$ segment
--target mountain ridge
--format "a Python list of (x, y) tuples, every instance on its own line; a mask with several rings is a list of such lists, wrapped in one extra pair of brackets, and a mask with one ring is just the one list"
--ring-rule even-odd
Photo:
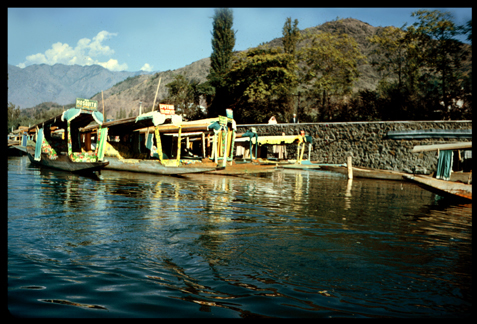
[(22, 68), (8, 64), (8, 101), (23, 108), (29, 108), (44, 102), (56, 102), (57, 104), (64, 105), (72, 103), (78, 97), (89, 98), (102, 89), (106, 89), (111, 87), (128, 77), (144, 74), (146, 72), (132, 72), (124, 71), (116, 72), (110, 71), (99, 65), (79, 66), (81, 65), (66, 65), (58, 63), (53, 65), (43, 64), (38, 64), (32, 65)]

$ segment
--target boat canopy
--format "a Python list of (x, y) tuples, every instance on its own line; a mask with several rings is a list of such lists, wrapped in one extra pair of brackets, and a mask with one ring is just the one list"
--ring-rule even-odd
[(70, 108), (62, 113), (61, 115), (58, 115), (38, 124), (32, 126), (27, 130), (30, 132), (35, 132), (37, 128), (40, 129), (44, 128), (46, 126), (56, 126), (60, 128), (66, 129), (67, 125), (67, 121), (74, 125), (75, 128), (84, 127), (94, 121), (102, 126), (104, 118), (102, 113), (97, 111), (84, 110), (75, 108)]
[[(153, 127), (161, 125), (165, 123), (169, 119), (171, 123), (175, 124), (180, 125), (181, 121), (181, 117), (176, 115), (166, 115), (162, 114), (158, 111), (153, 111), (134, 117), (124, 118), (119, 120), (111, 121), (103, 123), (102, 126), (104, 128), (109, 128), (109, 135), (116, 135), (129, 134), (136, 130), (149, 127)], [(96, 125), (91, 125), (80, 130), (83, 132), (89, 132), (94, 131), (99, 127)]]

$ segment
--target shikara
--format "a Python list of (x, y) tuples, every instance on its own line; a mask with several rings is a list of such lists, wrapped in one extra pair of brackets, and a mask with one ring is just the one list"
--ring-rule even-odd
[[(162, 114), (158, 111), (153, 111), (148, 113), (137, 116), (104, 123), (102, 127), (108, 130), (109, 140), (106, 142), (105, 153), (109, 163), (106, 169), (148, 173), (167, 175), (181, 175), (189, 173), (198, 173), (217, 170), (223, 167), (215, 165), (203, 165), (189, 161), (185, 161), (181, 159), (181, 140), (182, 120), (180, 116), (174, 115), (166, 115)], [(174, 141), (171, 137), (167, 143), (169, 148), (176, 147), (175, 156), (170, 158), (164, 154), (165, 149), (163, 146), (164, 138), (161, 139), (160, 128), (168, 129), (172, 129), (178, 132), (179, 136)], [(97, 129), (94, 127), (86, 127), (81, 130), (85, 137), (91, 137)]]
[[(27, 146), (26, 151), (29, 158), (32, 163), (66, 171), (79, 172), (99, 171), (108, 165), (108, 161), (104, 160), (103, 152), (105, 140), (105, 134), (101, 130), (101, 125), (103, 121), (103, 115), (94, 109), (86, 109), (72, 108), (65, 111), (61, 114), (29, 128), (28, 133), (35, 134), (36, 142), (35, 146)], [(94, 150), (85, 150), (79, 138), (78, 134), (79, 128), (84, 127), (92, 122), (96, 122), (99, 129), (98, 134), (98, 139)]]

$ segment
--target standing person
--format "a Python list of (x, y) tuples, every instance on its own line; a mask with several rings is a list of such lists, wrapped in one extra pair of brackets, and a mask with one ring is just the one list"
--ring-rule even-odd
[(297, 120), (296, 114), (293, 114), (292, 123), (298, 123), (298, 118)]
[[(277, 124), (277, 120), (276, 120), (275, 116), (273, 116), (269, 119), (268, 124)], [(275, 154), (277, 149), (275, 144), (274, 146), (273, 144), (272, 149), (275, 156)]]

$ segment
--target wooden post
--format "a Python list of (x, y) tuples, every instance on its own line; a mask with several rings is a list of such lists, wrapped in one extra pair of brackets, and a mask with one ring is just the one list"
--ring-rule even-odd
[(227, 125), (225, 126), (223, 142), (224, 143), (223, 148), (223, 167), (227, 166), (226, 165), (227, 155), (227, 148), (228, 134), (228, 130)]
[(201, 135), (202, 143), (202, 149), (203, 159), (207, 158), (206, 157), (206, 149), (205, 134), (203, 131)]
[(353, 179), (352, 161), (352, 157), (350, 156), (348, 156), (347, 159), (348, 176), (348, 179)]
[(154, 109), (155, 104), (158, 92), (159, 87), (161, 82), (161, 76), (159, 79), (158, 85), (157, 87), (155, 96), (153, 104), (152, 109), (151, 111), (155, 110)]
[(89, 133), (85, 133), (85, 138), (84, 136), (85, 140), (84, 143), (85, 151), (91, 151), (91, 132), (87, 132)]
[(178, 133), (177, 151), (177, 161), (179, 164), (180, 160), (181, 144), (181, 132), (182, 128), (180, 125)]
[(302, 145), (302, 149), (300, 155), (301, 153), (300, 157), (300, 161), (299, 164), (302, 164), (303, 155), (305, 150), (305, 142), (303, 141)]
[(103, 112), (103, 116), (105, 123), (106, 121), (106, 119), (104, 113), (104, 103), (103, 90), (102, 91), (102, 98)]

